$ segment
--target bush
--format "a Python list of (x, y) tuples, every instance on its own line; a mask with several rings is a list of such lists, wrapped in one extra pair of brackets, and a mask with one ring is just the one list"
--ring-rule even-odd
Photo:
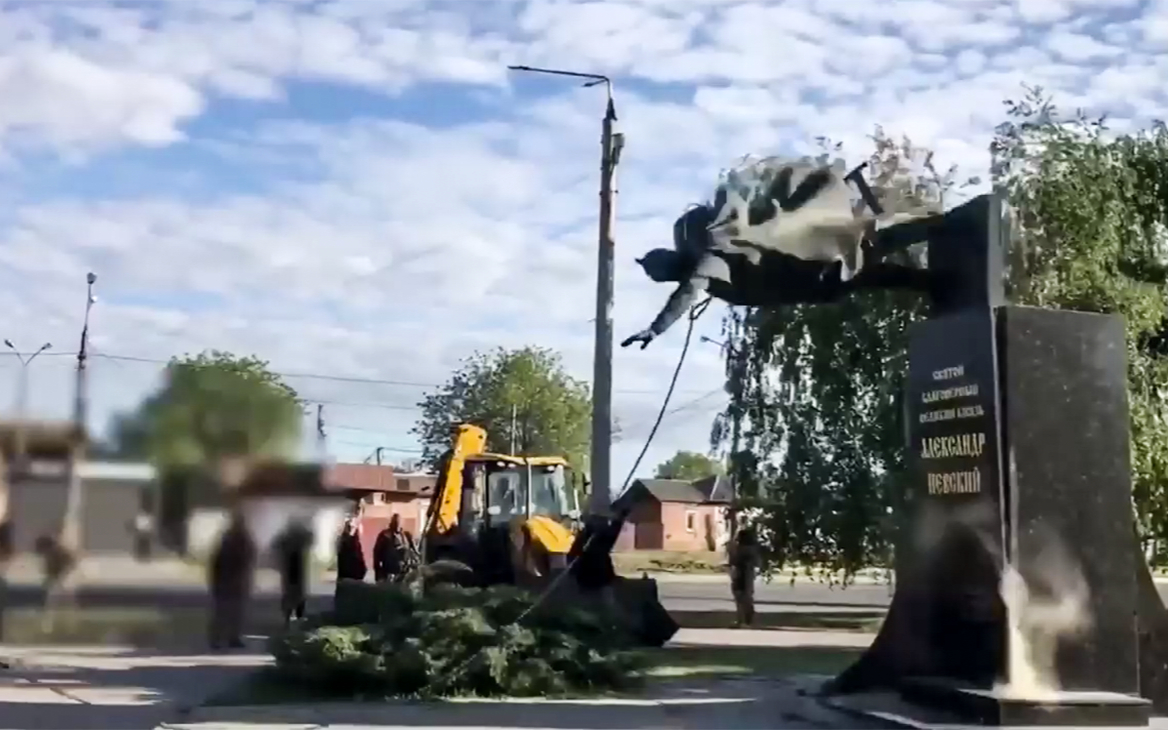
[(335, 611), (312, 620), (271, 642), (279, 677), (332, 695), (433, 697), (454, 695), (505, 696), (557, 695), (618, 690), (635, 685), (640, 654), (631, 650), (633, 642), (612, 616), (563, 605), (534, 607), (535, 595), (512, 587), (478, 589), (438, 586), (419, 596), (402, 586), (345, 581), (339, 586)]

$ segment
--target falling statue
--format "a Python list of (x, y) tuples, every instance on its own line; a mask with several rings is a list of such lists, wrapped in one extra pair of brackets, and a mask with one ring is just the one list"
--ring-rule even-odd
[[(922, 289), (928, 286), (928, 274), (924, 269), (888, 263), (870, 254), (881, 210), (858, 170), (846, 175), (841, 161), (828, 165), (807, 159), (792, 162), (769, 157), (726, 174), (711, 203), (692, 207), (674, 222), (674, 249), (654, 249), (637, 261), (654, 282), (678, 282), (678, 286), (649, 327), (621, 342), (623, 348), (640, 341), (642, 349), (671, 326), (704, 292), (733, 305), (766, 306), (832, 302), (862, 287), (900, 287)], [(856, 185), (860, 198), (855, 201), (849, 183)]]

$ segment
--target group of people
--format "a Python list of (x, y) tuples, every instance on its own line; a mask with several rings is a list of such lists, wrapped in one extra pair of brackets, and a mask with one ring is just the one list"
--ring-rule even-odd
[[(252, 584), (259, 553), (242, 514), (238, 512), (232, 516), (209, 563), (209, 592), (212, 606), (208, 640), (213, 649), (241, 648), (246, 609), (252, 592)], [(281, 609), (285, 626), (305, 617), (308, 592), (308, 563), (313, 541), (313, 531), (304, 525), (292, 524), (272, 543), (275, 562), (281, 578)], [(372, 551), (374, 575), (378, 582), (399, 580), (417, 564), (418, 551), (411, 534), (402, 528), (396, 513), (377, 537)], [(365, 580), (368, 570), (361, 538), (360, 520), (352, 518), (346, 521), (336, 548), (337, 579)]]
[[(397, 581), (404, 577), (418, 563), (418, 549), (411, 534), (401, 527), (399, 515), (393, 514), (387, 526), (377, 535), (372, 552), (374, 577), (376, 582)], [(346, 522), (337, 546), (336, 556), (337, 564), (337, 579), (365, 580), (368, 570), (365, 554), (361, 541), (362, 528), (359, 519), (351, 518)]]

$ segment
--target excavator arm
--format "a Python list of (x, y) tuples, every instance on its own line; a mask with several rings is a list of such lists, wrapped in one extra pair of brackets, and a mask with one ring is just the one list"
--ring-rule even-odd
[(427, 534), (445, 535), (458, 526), (464, 491), (463, 476), (467, 457), (484, 452), (487, 438), (486, 430), (471, 424), (462, 424), (457, 426), (452, 448), (443, 456), (435, 490), (427, 516)]

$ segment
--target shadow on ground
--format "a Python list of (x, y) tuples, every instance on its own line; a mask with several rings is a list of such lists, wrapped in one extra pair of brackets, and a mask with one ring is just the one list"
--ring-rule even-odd
[(211, 656), (176, 653), (121, 651), (94, 652), (79, 658), (76, 653), (69, 653), (69, 660), (83, 666), (55, 666), (53, 651), (33, 652), (9, 648), (7, 653), (13, 657), (13, 668), (0, 671), (0, 729), (39, 730), (75, 730), (80, 727), (95, 730), (149, 730), (230, 686), (244, 683), (266, 659), (256, 654)]
[(762, 727), (806, 727), (819, 724), (812, 718), (825, 712), (809, 699), (798, 695), (796, 683), (781, 680), (755, 681), (738, 679), (716, 682), (692, 680), (659, 684), (647, 699), (633, 699), (497, 701), (470, 700), (433, 703), (386, 701), (360, 703), (328, 703), (239, 707), (227, 706), (206, 707), (193, 711), (187, 722), (326, 725), (386, 725), (418, 727), (570, 728), (584, 730), (600, 730), (640, 727), (756, 729)]

